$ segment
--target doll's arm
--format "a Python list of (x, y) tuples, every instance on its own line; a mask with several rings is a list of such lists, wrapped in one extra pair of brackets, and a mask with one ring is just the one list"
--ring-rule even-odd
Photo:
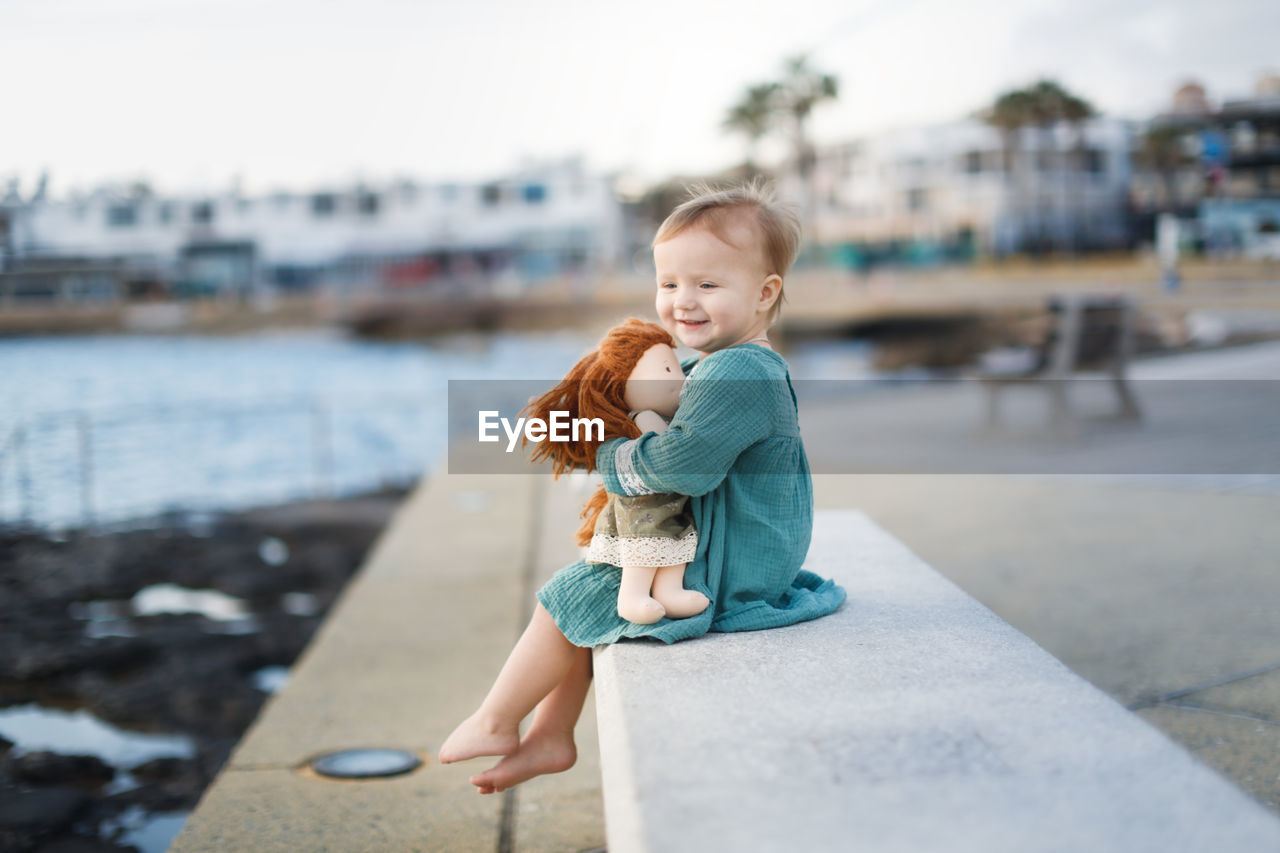
[(668, 421), (656, 412), (647, 409), (636, 413), (632, 419), (642, 432), (652, 432), (660, 434), (666, 431), (669, 427)]
[(627, 495), (671, 493), (695, 496), (708, 493), (720, 484), (742, 451), (770, 434), (772, 405), (761, 405), (771, 394), (778, 393), (777, 380), (766, 377), (748, 353), (730, 350), (708, 356), (699, 377), (689, 381), (670, 427), (663, 434), (648, 433), (635, 440), (614, 439), (601, 444), (595, 460), (608, 492)]

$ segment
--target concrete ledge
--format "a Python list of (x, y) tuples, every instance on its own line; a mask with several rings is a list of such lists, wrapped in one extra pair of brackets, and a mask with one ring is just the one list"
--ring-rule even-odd
[(835, 615), (766, 633), (716, 634), (672, 646), (630, 641), (596, 650), (596, 699), (609, 852), (732, 850), (1018, 851), (1252, 851), (1280, 849), (1280, 820), (1069, 669), (928, 566), (860, 512), (819, 512), (807, 567), (846, 586), (850, 599)]

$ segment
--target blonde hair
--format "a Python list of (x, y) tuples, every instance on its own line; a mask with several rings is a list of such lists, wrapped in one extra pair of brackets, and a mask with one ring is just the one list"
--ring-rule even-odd
[[(771, 185), (760, 177), (749, 182), (716, 189), (704, 180), (688, 186), (689, 198), (676, 207), (658, 229), (651, 244), (651, 248), (693, 227), (704, 227), (725, 243), (736, 246), (727, 236), (728, 227), (735, 223), (744, 223), (753, 226), (760, 238), (766, 275), (776, 275), (783, 280), (798, 255), (802, 235), (799, 216), (792, 207), (780, 203)], [(771, 308), (768, 320), (771, 325), (779, 316), (785, 296), (780, 283), (778, 296)]]

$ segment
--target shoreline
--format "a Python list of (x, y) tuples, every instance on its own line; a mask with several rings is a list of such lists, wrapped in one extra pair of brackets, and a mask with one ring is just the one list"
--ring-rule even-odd
[[(56, 531), (0, 528), (0, 573), (6, 588), (0, 607), (0, 798), (12, 804), (0, 811), (0, 848), (21, 853), (64, 838), (67, 844), (94, 842), (96, 850), (129, 850), (151, 822), (175, 833), (270, 695), (283, 679), (406, 494), (387, 490), (332, 500), (311, 500), (226, 513), (166, 514), (126, 529)], [(134, 739), (160, 734), (189, 739), (190, 754), (174, 753), (141, 761), (98, 756), (88, 749), (61, 750), (32, 733), (37, 724), (54, 730), (73, 709), (82, 728), (94, 719)], [(20, 719), (26, 734), (10, 738)]]

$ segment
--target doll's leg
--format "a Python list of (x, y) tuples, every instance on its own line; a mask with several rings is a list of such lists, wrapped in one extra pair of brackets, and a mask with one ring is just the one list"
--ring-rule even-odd
[(667, 617), (674, 619), (686, 618), (703, 612), (709, 604), (709, 599), (700, 592), (685, 589), (683, 585), (684, 570), (687, 564), (682, 563), (657, 569), (653, 586), (653, 596), (665, 608)]
[(665, 609), (650, 593), (654, 580), (656, 568), (652, 567), (623, 566), (617, 606), (618, 615), (622, 618), (637, 624), (652, 624), (665, 616)]
[(455, 729), (439, 750), (438, 758), (443, 764), (486, 755), (507, 755), (519, 746), (519, 724), (562, 680), (573, 665), (578, 648), (567, 640), (539, 602), (528, 626), (512, 651), (480, 708)]
[(581, 713), (592, 675), (592, 654), (589, 648), (580, 648), (575, 653), (574, 662), (562, 681), (536, 708), (532, 724), (520, 741), (519, 747), (489, 770), (472, 777), (470, 781), (483, 794), (499, 792), (537, 775), (561, 772), (573, 766), (577, 758), (574, 729)]

